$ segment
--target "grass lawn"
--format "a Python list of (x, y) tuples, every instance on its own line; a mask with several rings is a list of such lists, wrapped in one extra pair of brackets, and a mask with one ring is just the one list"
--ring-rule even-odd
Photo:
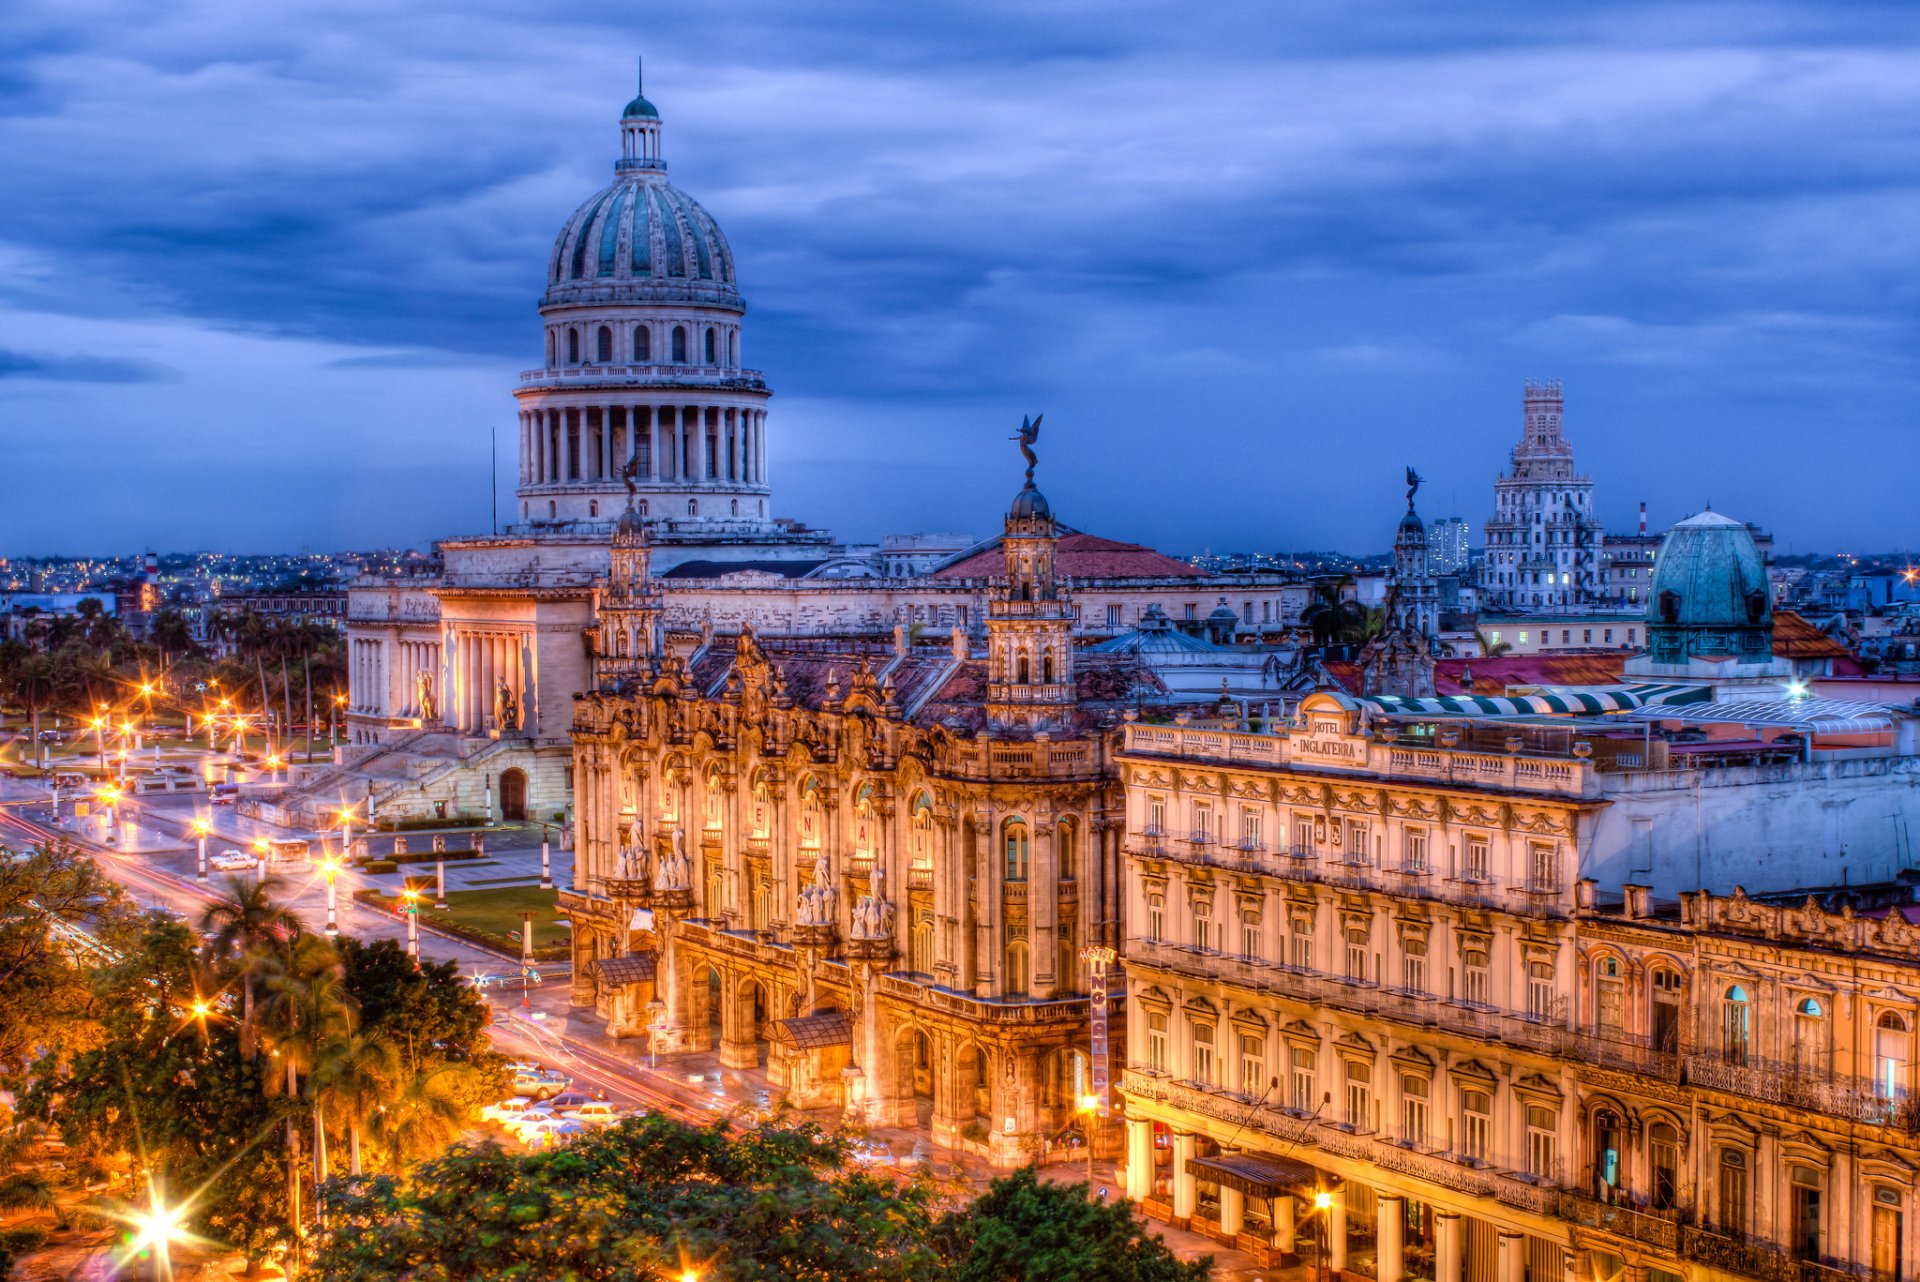
[(566, 944), (570, 938), (570, 931), (555, 915), (556, 892), (533, 886), (505, 887), (448, 891), (446, 910), (433, 907), (430, 873), (420, 910), (422, 923), (427, 925), (452, 920), (494, 936), (503, 941), (518, 941), (520, 928), (520, 912), (530, 910), (540, 913), (534, 923), (534, 944), (536, 948)]

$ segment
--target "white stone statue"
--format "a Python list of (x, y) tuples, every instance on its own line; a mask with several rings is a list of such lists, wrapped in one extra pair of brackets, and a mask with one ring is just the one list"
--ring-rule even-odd
[(416, 679), (416, 706), (422, 720), (431, 721), (437, 719), (437, 707), (435, 701), (433, 673), (421, 670)]
[(627, 828), (627, 841), (620, 849), (620, 878), (631, 880), (644, 880), (647, 876), (647, 856), (643, 823), (636, 817)]
[(658, 892), (685, 891), (691, 888), (691, 861), (685, 850), (685, 829), (675, 829), (673, 850), (660, 860), (654, 876), (654, 889)]
[(831, 883), (825, 855), (817, 859), (813, 880), (800, 890), (796, 910), (796, 926), (830, 926), (835, 924), (837, 895)]
[(860, 898), (852, 915), (852, 938), (868, 940), (886, 940), (892, 937), (895, 909), (885, 896), (885, 881), (884, 866), (876, 864), (871, 875), (870, 892)]

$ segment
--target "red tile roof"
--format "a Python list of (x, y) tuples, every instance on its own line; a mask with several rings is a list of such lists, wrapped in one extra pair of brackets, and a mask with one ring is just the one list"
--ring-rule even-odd
[[(1208, 577), (1208, 572), (1141, 545), (1126, 543), (1072, 531), (1060, 537), (1056, 564), (1059, 575), (1071, 578), (1095, 578)], [(1004, 558), (998, 538), (979, 551), (936, 572), (934, 578), (992, 577), (1004, 573)]]
[(1813, 659), (1817, 658), (1848, 659), (1853, 657), (1846, 646), (1816, 627), (1797, 612), (1783, 610), (1775, 612), (1773, 627), (1773, 652), (1776, 657), (1795, 659)]
[(1462, 693), (1461, 678), (1470, 667), (1474, 681), (1473, 694), (1499, 696), (1511, 685), (1608, 685), (1621, 683), (1628, 652), (1510, 655), (1492, 658), (1437, 660), (1435, 666), (1435, 692), (1442, 696)]

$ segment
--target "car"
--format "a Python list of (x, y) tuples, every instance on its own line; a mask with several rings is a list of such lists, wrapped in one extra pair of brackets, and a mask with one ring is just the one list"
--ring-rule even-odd
[(511, 1089), (515, 1095), (544, 1101), (565, 1091), (572, 1085), (571, 1080), (555, 1074), (519, 1072), (513, 1079)]
[(516, 1133), (521, 1142), (534, 1149), (546, 1148), (585, 1132), (588, 1128), (582, 1124), (564, 1119), (555, 1118), (528, 1123), (520, 1127)]
[(227, 849), (209, 857), (209, 866), (220, 871), (240, 871), (253, 869), (259, 863), (256, 857), (236, 849)]
[(562, 1111), (561, 1116), (595, 1128), (603, 1128), (617, 1124), (624, 1115), (624, 1110), (606, 1101), (595, 1101)]
[(594, 1096), (580, 1091), (568, 1090), (551, 1097), (546, 1102), (548, 1106), (563, 1114), (568, 1113), (584, 1105), (598, 1102)]
[(510, 1096), (505, 1099), (481, 1109), (480, 1114), (483, 1120), (509, 1127), (531, 1112), (541, 1111), (544, 1107), (519, 1096)]
[(557, 1124), (564, 1119), (542, 1106), (535, 1106), (523, 1111), (519, 1116), (504, 1124), (509, 1132), (524, 1142), (529, 1135)]
[(240, 792), (238, 786), (233, 784), (220, 784), (214, 786), (210, 791), (209, 798), (210, 804), (217, 806), (234, 805)]
[(869, 1139), (855, 1139), (850, 1146), (850, 1155), (855, 1162), (870, 1166), (888, 1166), (894, 1163), (894, 1155), (889, 1145), (881, 1141)]

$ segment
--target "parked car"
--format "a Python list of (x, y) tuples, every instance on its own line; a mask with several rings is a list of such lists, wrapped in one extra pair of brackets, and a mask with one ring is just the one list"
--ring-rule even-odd
[(871, 1166), (891, 1166), (894, 1161), (894, 1155), (890, 1147), (884, 1142), (871, 1139), (856, 1139), (851, 1144), (850, 1155), (855, 1162)]
[(510, 1127), (515, 1123), (531, 1114), (536, 1115), (543, 1113), (550, 1116), (552, 1112), (544, 1106), (518, 1096), (511, 1096), (494, 1104), (482, 1108), (480, 1114), (483, 1120)]
[(219, 852), (209, 858), (209, 866), (218, 871), (235, 871), (250, 870), (258, 864), (256, 857), (236, 849), (231, 848)]
[(580, 1123), (563, 1119), (554, 1119), (528, 1124), (519, 1129), (518, 1138), (530, 1148), (537, 1149), (549, 1147), (585, 1132), (588, 1128)]
[(586, 1126), (602, 1128), (614, 1125), (625, 1115), (625, 1111), (615, 1105), (605, 1101), (595, 1101), (562, 1110), (562, 1116), (577, 1121)]
[(543, 1106), (536, 1106), (525, 1111), (519, 1116), (506, 1124), (506, 1129), (517, 1138), (526, 1142), (530, 1136), (557, 1125), (564, 1120)]
[(559, 1074), (517, 1072), (513, 1078), (512, 1089), (514, 1094), (542, 1101), (547, 1100), (567, 1090), (572, 1084), (571, 1080)]
[(234, 784), (218, 784), (211, 789), (209, 796), (210, 804), (217, 806), (233, 805), (239, 794), (239, 786)]

